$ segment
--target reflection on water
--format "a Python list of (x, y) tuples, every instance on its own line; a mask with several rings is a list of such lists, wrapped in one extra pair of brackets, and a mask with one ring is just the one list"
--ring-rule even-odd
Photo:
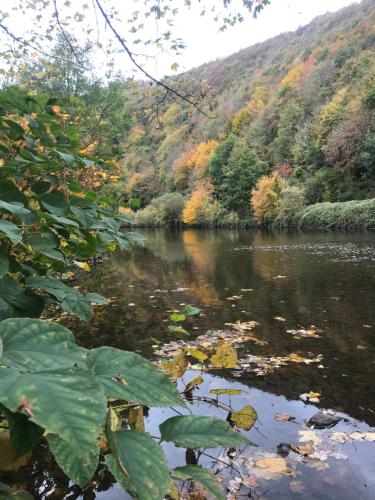
[[(245, 371), (237, 379), (231, 371), (214, 375), (205, 375), (205, 381), (197, 394), (207, 394), (211, 386), (241, 388), (242, 394), (230, 400), (235, 409), (249, 403), (255, 407), (259, 416), (258, 426), (247, 434), (259, 447), (249, 450), (249, 457), (275, 451), (280, 442), (295, 443), (304, 421), (319, 409), (299, 400), (299, 394), (311, 391), (322, 393), (319, 408), (331, 408), (343, 414), (346, 419), (335, 427), (335, 431), (369, 430), (375, 423), (375, 389), (374, 385), (375, 351), (375, 234), (358, 235), (334, 233), (310, 234), (228, 230), (212, 231), (188, 230), (181, 232), (161, 230), (143, 230), (147, 245), (130, 256), (117, 254), (83, 277), (81, 286), (111, 298), (110, 306), (97, 308), (95, 318), (88, 324), (75, 322), (67, 318), (65, 322), (74, 330), (80, 343), (88, 347), (109, 345), (139, 352), (149, 357), (153, 356), (153, 345), (177, 339), (178, 335), (168, 331), (168, 318), (171, 311), (180, 310), (187, 304), (201, 307), (202, 314), (187, 321), (185, 326), (192, 338), (211, 329), (223, 329), (226, 323), (254, 320), (260, 323), (256, 328), (256, 337), (267, 342), (263, 345), (242, 345), (240, 355), (283, 356), (294, 353), (309, 357), (324, 356), (320, 365), (291, 364), (265, 376)], [(302, 460), (297, 464), (295, 476), (272, 481), (261, 481), (254, 494), (264, 494), (263, 498), (289, 498), (330, 499), (375, 498), (375, 442), (348, 443), (338, 447), (344, 458), (327, 460), (328, 467), (323, 470), (310, 469)], [(128, 498), (104, 473), (92, 495), (83, 498)], [(155, 436), (158, 424), (169, 412), (152, 409), (147, 420), (148, 429)], [(295, 338), (289, 331), (312, 326), (318, 329), (320, 338)], [(168, 456), (173, 465), (184, 464), (185, 457), (182, 451), (167, 445)], [(227, 417), (211, 406), (197, 405), (193, 411)], [(277, 422), (274, 417), (280, 411), (297, 417), (295, 422)], [(212, 460), (202, 456), (200, 462), (212, 467)], [(319, 431), (324, 442), (331, 430)], [(229, 467), (225, 474), (237, 474)], [(291, 481), (302, 483), (292, 487)], [(227, 300), (236, 295), (238, 300)]]

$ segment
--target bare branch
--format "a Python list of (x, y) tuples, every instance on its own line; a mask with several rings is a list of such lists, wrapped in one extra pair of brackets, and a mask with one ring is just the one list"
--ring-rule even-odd
[(99, 0), (94, 0), (107, 25), (114, 35), (135, 67), (149, 79), (157, 85), (161, 87), (183, 100), (187, 102), (194, 107), (201, 113), (208, 118), (216, 118), (218, 117), (207, 114), (202, 108), (197, 105), (197, 101), (194, 101), (185, 95), (181, 94), (178, 90), (169, 86), (160, 80), (154, 77), (138, 63), (133, 54), (124, 41), (111, 22), (109, 17), (102, 6)]

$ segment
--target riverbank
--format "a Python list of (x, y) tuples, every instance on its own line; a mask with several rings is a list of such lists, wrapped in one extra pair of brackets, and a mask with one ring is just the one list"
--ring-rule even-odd
[[(339, 230), (337, 229), (358, 230), (370, 230), (375, 229), (375, 198), (364, 200), (355, 200), (344, 202), (331, 203), (327, 202), (319, 203), (307, 206), (296, 212), (292, 211), (282, 218), (278, 217), (267, 225), (268, 227), (289, 228), (314, 229)], [(206, 224), (194, 225), (183, 224), (181, 220), (177, 219), (172, 221), (167, 219), (159, 218), (156, 221), (151, 218), (147, 220), (137, 216), (137, 212), (127, 210), (125, 215), (129, 220), (129, 226), (138, 227), (164, 227), (187, 228), (191, 227), (214, 228), (255, 228), (259, 226), (255, 219), (251, 217), (241, 219), (231, 214), (231, 217), (226, 216)]]
[(371, 229), (375, 229), (375, 199), (354, 201), (331, 203), (320, 203), (309, 206), (303, 210), (297, 219), (298, 223), (298, 227), (304, 228), (329, 229), (349, 229), (354, 230)]

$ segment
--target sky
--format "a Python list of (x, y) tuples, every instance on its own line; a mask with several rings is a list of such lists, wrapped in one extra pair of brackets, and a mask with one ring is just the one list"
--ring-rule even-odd
[[(273, 0), (255, 19), (249, 14), (245, 15), (245, 20), (223, 32), (218, 31), (220, 24), (214, 22), (212, 14), (201, 17), (198, 5), (213, 6), (222, 5), (222, 0), (205, 0), (200, 5), (197, 0), (191, 3), (196, 8), (186, 9), (183, 0), (170, 0), (172, 6), (179, 6), (179, 14), (172, 19), (173, 23), (172, 28), (164, 21), (157, 22), (151, 17), (145, 19), (144, 29), (132, 35), (129, 30), (133, 25), (126, 22), (132, 15), (135, 9), (144, 10), (145, 0), (101, 0), (108, 13), (111, 5), (119, 10), (118, 20), (113, 21), (119, 33), (127, 42), (134, 52), (147, 52), (148, 58), (137, 57), (137, 61), (153, 76), (159, 79), (168, 74), (173, 74), (172, 65), (178, 63), (178, 73), (204, 63), (221, 58), (286, 31), (294, 31), (300, 26), (307, 24), (315, 17), (329, 11), (333, 12), (352, 3), (358, 3), (359, 0)], [(93, 8), (94, 3), (87, 0), (75, 0), (65, 9), (63, 0), (57, 0), (57, 4), (61, 10), (60, 17), (63, 24), (66, 19), (76, 20), (65, 25), (67, 32), (71, 30), (83, 46), (87, 36), (97, 38), (99, 28), (101, 41), (109, 40), (109, 31), (102, 21), (100, 28), (96, 22), (98, 17)], [(47, 8), (41, 7), (41, 11), (30, 7), (23, 12), (12, 7), (26, 5), (18, 0), (5, 0), (4, 4), (0, 1), (0, 6), (12, 14), (3, 21), (16, 36), (23, 37), (28, 30), (33, 29), (40, 33), (45, 33), (48, 22), (51, 18), (56, 30), (54, 33), (55, 39), (59, 30), (53, 15), (52, 2)], [(175, 36), (182, 38), (186, 45), (181, 56), (157, 49), (151, 46), (131, 45), (131, 39), (156, 37), (170, 28)], [(137, 72), (127, 56), (122, 51), (115, 55), (115, 71), (127, 76), (144, 77)], [(106, 64), (113, 55), (108, 56), (98, 49), (92, 58), (97, 74), (104, 75), (107, 68)], [(53, 45), (44, 38), (41, 47), (50, 53)], [(40, 0), (28, 0), (28, 5), (44, 5)], [(242, 0), (232, 0), (233, 9), (242, 5)], [(35, 16), (42, 12), (42, 20), (35, 26)], [(2, 31), (0, 41), (10, 42)], [(83, 30), (92, 27), (91, 35), (85, 35)], [(81, 19), (78, 23), (76, 17), (78, 12)], [(118, 47), (117, 41), (114, 46)]]
[(186, 70), (199, 65), (234, 53), (242, 49), (287, 31), (294, 31), (300, 26), (307, 24), (315, 17), (328, 11), (333, 12), (353, 3), (359, 3), (354, 0), (272, 0), (271, 4), (264, 9), (256, 19), (249, 15), (244, 22), (228, 29), (223, 33), (218, 31), (217, 25), (205, 17), (201, 18), (197, 12), (191, 11), (184, 13), (183, 19), (179, 19), (175, 24), (176, 31), (180, 31), (187, 46), (182, 55), (177, 58), (164, 53), (160, 54), (149, 66), (159, 77), (171, 72), (170, 67), (175, 60), (179, 63), (179, 70)]

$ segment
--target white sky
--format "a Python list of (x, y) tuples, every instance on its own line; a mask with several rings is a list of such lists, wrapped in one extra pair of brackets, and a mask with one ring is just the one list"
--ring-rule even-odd
[[(358, 3), (359, 0), (271, 0), (271, 4), (266, 7), (255, 20), (250, 14), (245, 15), (245, 21), (234, 26), (223, 32), (219, 32), (219, 24), (214, 22), (212, 13), (201, 18), (198, 0), (191, 3), (196, 8), (186, 9), (181, 0), (172, 0), (171, 4), (180, 8), (179, 14), (173, 18), (173, 28), (161, 20), (157, 26), (155, 19), (148, 18), (142, 31), (133, 35), (128, 32), (131, 27), (126, 21), (136, 9), (142, 10), (145, 0), (102, 0), (102, 5), (108, 12), (111, 5), (118, 9), (121, 22), (113, 21), (119, 33), (129, 44), (131, 51), (155, 55), (151, 58), (138, 58), (138, 62), (154, 76), (159, 78), (172, 73), (171, 66), (175, 62), (179, 63), (178, 73), (206, 62), (221, 58), (286, 31), (294, 31), (300, 26), (307, 24), (315, 17), (329, 11), (333, 12), (352, 3)], [(24, 36), (26, 31), (34, 27), (39, 33), (43, 33), (53, 12), (51, 5), (43, 12), (43, 18), (38, 29), (33, 23), (33, 15), (37, 15), (38, 11), (30, 9), (23, 13), (12, 8), (20, 4), (18, 0), (0, 0), (0, 7), (12, 14), (3, 22), (18, 36)], [(165, 51), (156, 53), (150, 46), (131, 45), (131, 40), (137, 38), (143, 39), (154, 38), (168, 29), (172, 30), (173, 36), (182, 38), (187, 47), (179, 57)], [(70, 10), (71, 18), (75, 12), (84, 12), (84, 19), (81, 23), (73, 22), (66, 27), (67, 32), (73, 29), (73, 33), (83, 42), (83, 28), (92, 27), (92, 38), (97, 36), (96, 23), (92, 3), (88, 0), (72, 0)], [(115, 55), (115, 71), (120, 71), (126, 76), (139, 77), (125, 53)], [(105, 73), (106, 57), (102, 50), (95, 53), (94, 62), (99, 74)], [(108, 40), (109, 30), (104, 28), (104, 23), (100, 23), (100, 38)], [(61, 10), (61, 18), (67, 15), (63, 0), (58, 0), (57, 4)], [(204, 0), (205, 5), (222, 5), (222, 0)], [(242, 0), (232, 0), (232, 11), (242, 5)], [(52, 43), (47, 41), (43, 48), (50, 53)], [(0, 42), (7, 39), (3, 32), (0, 32)], [(41, 0), (31, 0), (39, 6)], [(115, 46), (119, 47), (117, 41)]]
[(333, 12), (353, 3), (359, 3), (355, 0), (272, 0), (270, 5), (263, 10), (256, 20), (247, 15), (244, 22), (228, 29), (224, 32), (218, 32), (217, 25), (205, 17), (201, 18), (197, 12), (191, 11), (186, 14), (183, 20), (179, 19), (175, 24), (176, 31), (181, 32), (187, 47), (179, 58), (171, 57), (164, 53), (158, 56), (157, 61), (153, 63), (153, 69), (161, 76), (170, 72), (170, 65), (175, 59), (180, 65), (180, 70), (188, 69), (221, 57), (225, 57), (242, 49), (287, 31), (294, 31), (300, 26), (307, 24), (315, 17), (329, 11)]

